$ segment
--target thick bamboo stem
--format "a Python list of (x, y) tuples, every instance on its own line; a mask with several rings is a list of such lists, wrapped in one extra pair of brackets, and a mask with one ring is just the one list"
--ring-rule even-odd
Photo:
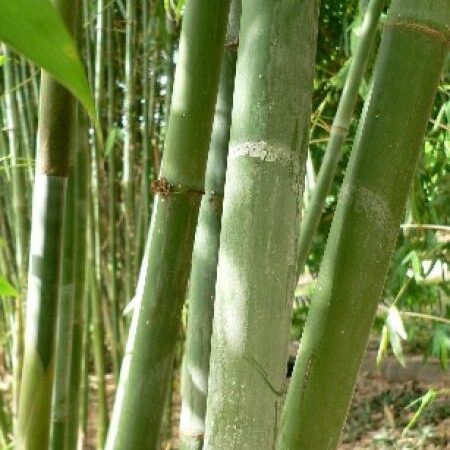
[(13, 340), (14, 355), (13, 364), (13, 408), (14, 424), (17, 419), (23, 359), (23, 313), (22, 308), (26, 287), (27, 259), (27, 207), (25, 193), (25, 181), (24, 172), (20, 165), (21, 154), (19, 144), (16, 101), (12, 92), (14, 82), (11, 55), (7, 47), (3, 45), (3, 53), (5, 57), (4, 72), (6, 121), (9, 149), (11, 157), (12, 203), (15, 212), (12, 219), (14, 234), (15, 262), (16, 262), (18, 287), (21, 294), (15, 303), (15, 310)]
[(206, 170), (205, 193), (201, 203), (193, 252), (188, 299), (188, 309), (187, 332), (182, 371), (182, 404), (180, 432), (182, 450), (199, 450), (203, 448), (211, 340), (217, 266), (222, 208), (232, 109), (241, 6), (241, 0), (234, 0), (231, 4), (224, 56), (222, 63), (221, 76)]
[(135, 138), (135, 126), (133, 122), (135, 117), (135, 65), (134, 61), (135, 57), (136, 11), (136, 0), (126, 0), (126, 18), (125, 69), (125, 87), (123, 123), (124, 135), (122, 184), (123, 184), (123, 202), (125, 229), (124, 270), (125, 294), (127, 303), (132, 300), (135, 277), (134, 265), (135, 235), (134, 176)]
[(55, 366), (55, 378), (53, 390), (49, 449), (54, 450), (64, 449), (66, 431), (68, 422), (69, 402), (69, 383), (72, 346), (72, 329), (74, 302), (74, 241), (75, 225), (74, 204), (75, 200), (73, 167), (72, 166), (67, 193), (67, 197), (64, 215), (63, 258), (62, 265), (61, 290), (60, 304), (58, 309)]
[(381, 13), (387, 0), (371, 0), (365, 13), (363, 22), (361, 26), (361, 32), (359, 44), (353, 57), (335, 117), (332, 124), (330, 136), (323, 161), (319, 172), (314, 190), (301, 224), (297, 265), (297, 274), (299, 275), (303, 272), (315, 232), (318, 226), (326, 197), (330, 191), (342, 149), (349, 130), (358, 96), (358, 92), (375, 38), (377, 27)]
[(284, 409), (278, 450), (312, 450), (333, 449), (337, 447), (352, 395), (359, 367), (368, 339), (404, 212), (407, 197), (442, 69), (448, 52), (450, 39), (450, 11), (447, 0), (394, 0), (386, 22), (379, 54), (375, 67), (373, 87), (367, 101), (353, 151), (343, 184), (320, 272), (319, 278), (300, 345), (300, 350)]
[(72, 339), (69, 388), (69, 406), (65, 444), (64, 450), (76, 450), (78, 445), (80, 415), (82, 366), (83, 358), (83, 334), (87, 326), (85, 319), (85, 314), (87, 309), (87, 301), (85, 276), (86, 270), (87, 219), (88, 209), (88, 172), (88, 163), (87, 118), (80, 110), (78, 122), (78, 144), (75, 159), (75, 184), (74, 205), (76, 225), (74, 232), (74, 252), (73, 256), (74, 274), (74, 302), (72, 328)]
[(304, 169), (307, 153), (317, 29), (318, 1), (283, 0), (276, 2), (252, 0), (243, 2), (230, 145), (227, 168), (217, 278), (207, 406), (205, 450), (237, 450), (272, 449), (276, 438), (284, 391), (292, 301), (296, 282), (296, 251), (299, 216), (299, 196), (303, 189)]
[[(186, 6), (174, 90), (172, 108), (160, 178), (153, 186), (157, 194), (137, 290), (134, 310), (115, 403), (112, 420), (106, 446), (107, 450), (136, 450), (157, 449), (164, 406), (169, 386), (182, 308), (190, 266), (190, 260), (200, 199), (203, 192), (207, 153), (214, 113), (229, 4), (228, 0), (190, 0)], [(208, 58), (204, 59), (204, 44), (208, 40)]]
[[(70, 137), (72, 132), (74, 103), (73, 96), (47, 74), (43, 73), (41, 82), (37, 161), (33, 200), (33, 209), (28, 284), (27, 315), (24, 362), (19, 411), (18, 429), (16, 435), (16, 449), (21, 450), (41, 450), (48, 447), (51, 401), (54, 371), (54, 352), (56, 332), (56, 321), (60, 292), (60, 276), (62, 253), (63, 216), (71, 147)], [(73, 1), (57, 0), (55, 5), (71, 31), (75, 30), (77, 11)]]

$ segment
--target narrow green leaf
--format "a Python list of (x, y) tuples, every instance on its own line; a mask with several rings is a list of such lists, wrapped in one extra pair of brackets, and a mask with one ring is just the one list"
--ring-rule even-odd
[(378, 369), (379, 368), (386, 352), (388, 347), (389, 339), (389, 334), (388, 329), (386, 325), (384, 325), (382, 331), (380, 343), (378, 350), (376, 361), (376, 365)]
[(418, 409), (412, 418), (403, 431), (403, 436), (412, 428), (413, 428), (426, 408), (436, 399), (437, 393), (434, 389), (430, 389), (426, 394), (410, 403), (406, 408), (410, 408), (416, 404), (421, 403)]
[(414, 277), (417, 282), (423, 280), (423, 277), (421, 263), (418, 253), (414, 251), (412, 255), (411, 263), (412, 265), (412, 269)]
[(11, 297), (16, 297), (18, 296), (18, 292), (9, 282), (4, 276), (0, 275), (0, 296)]
[(117, 139), (119, 135), (119, 129), (116, 127), (112, 127), (108, 134), (105, 146), (105, 158), (108, 157), (113, 150)]
[(434, 328), (429, 353), (430, 355), (438, 358), (442, 370), (447, 370), (449, 365), (448, 362), (450, 346), (450, 340), (449, 333), (450, 329), (448, 325), (439, 325)]
[(386, 326), (388, 330), (389, 339), (394, 355), (401, 365), (405, 368), (406, 363), (403, 351), (402, 343), (401, 341), (407, 339), (407, 335), (399, 310), (395, 306), (391, 306), (389, 310), (388, 316), (386, 322)]
[(442, 370), (447, 370), (448, 368), (448, 353), (450, 341), (447, 337), (446, 337), (441, 340), (440, 345), (440, 363)]
[(57, 12), (49, 0), (0, 0), (0, 40), (46, 70), (59, 82), (74, 94), (83, 105), (94, 122), (96, 122), (96, 112), (85, 73), (73, 39)]
[(407, 334), (405, 329), (404, 324), (399, 311), (396, 306), (392, 305), (389, 309), (387, 320), (387, 325), (390, 331), (396, 334), (403, 340), (407, 340)]

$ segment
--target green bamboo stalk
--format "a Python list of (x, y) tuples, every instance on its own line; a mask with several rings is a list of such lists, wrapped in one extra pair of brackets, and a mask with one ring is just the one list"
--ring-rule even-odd
[(80, 387), (82, 372), (83, 350), (83, 332), (87, 328), (85, 318), (87, 307), (86, 284), (85, 280), (86, 264), (87, 216), (88, 212), (87, 201), (89, 189), (88, 184), (88, 164), (87, 119), (83, 113), (79, 111), (78, 126), (78, 144), (75, 156), (75, 185), (74, 204), (76, 225), (74, 231), (74, 253), (73, 257), (74, 275), (74, 302), (72, 328), (72, 340), (69, 388), (69, 406), (66, 435), (64, 450), (76, 450), (79, 436)]
[[(99, 280), (93, 270), (88, 271), (89, 303), (91, 314), (91, 334), (92, 348), (94, 359), (95, 371), (97, 379), (97, 419), (96, 423), (97, 447), (101, 449), (104, 447), (108, 425), (108, 412), (106, 396), (105, 379), (104, 334), (104, 329), (102, 313), (101, 286)], [(95, 229), (93, 217), (94, 215), (94, 199), (91, 195), (90, 200), (90, 210), (91, 214), (88, 227), (88, 263), (89, 267), (93, 267), (96, 262), (92, 244), (95, 239)]]
[(13, 362), (13, 413), (15, 426), (18, 415), (18, 409), (22, 371), (24, 346), (23, 339), (23, 315), (22, 308), (26, 285), (26, 277), (28, 260), (27, 255), (27, 207), (25, 193), (25, 179), (23, 169), (19, 167), (22, 154), (19, 147), (16, 100), (12, 92), (14, 84), (12, 61), (12, 56), (7, 47), (3, 45), (3, 53), (5, 57), (4, 73), (6, 121), (9, 149), (11, 159), (12, 203), (14, 215), (9, 223), (13, 222), (15, 257), (17, 273), (18, 288), (21, 294), (15, 303), (15, 314), (13, 336), (14, 357)]
[(379, 19), (383, 10), (386, 0), (371, 0), (367, 7), (361, 27), (361, 31), (359, 43), (350, 65), (349, 71), (333, 123), (325, 155), (318, 176), (316, 185), (302, 221), (300, 232), (298, 257), (297, 262), (297, 274), (300, 275), (303, 271), (311, 246), (314, 235), (320, 221), (321, 213), (327, 196), (331, 188), (335, 173), (345, 140), (348, 134), (358, 96), (358, 92), (362, 81), (369, 56), (374, 43)]
[[(22, 385), (22, 390), (20, 398), (17, 449), (39, 449), (47, 446), (53, 375), (53, 360), (57, 304), (59, 295), (59, 276), (61, 256), (63, 215), (66, 183), (66, 169), (63, 161), (53, 158), (52, 150), (56, 140), (58, 144), (57, 150), (64, 154), (64, 143), (60, 136), (54, 136), (51, 121), (42, 118), (66, 117), (59, 130), (67, 130), (68, 125), (66, 121), (69, 114), (58, 113), (61, 115), (42, 115), (39, 127), (41, 137), (47, 133), (51, 136), (49, 148), (40, 144), (38, 157), (40, 165), (35, 179), (30, 257), (30, 269), (28, 287), (26, 339)], [(42, 98), (51, 98), (53, 103), (55, 97), (64, 97), (66, 101), (64, 106), (69, 105), (71, 99), (57, 93), (58, 86), (52, 86), (52, 82), (44, 74), (41, 88)], [(45, 102), (49, 107), (54, 106), (42, 100), (41, 112), (46, 109)]]
[(152, 64), (155, 60), (151, 50), (151, 45), (152, 31), (155, 32), (155, 17), (157, 2), (142, 1), (142, 14), (141, 27), (143, 40), (142, 49), (141, 81), (143, 102), (142, 109), (141, 137), (142, 141), (142, 172), (140, 202), (140, 207), (138, 210), (138, 218), (137, 223), (135, 257), (134, 267), (138, 267), (141, 260), (150, 218), (150, 193), (151, 165), (151, 141), (152, 123), (150, 115), (154, 107), (154, 80), (156, 71)]
[[(56, 318), (59, 299), (63, 225), (63, 216), (71, 147), (70, 138), (72, 124), (72, 112), (75, 105), (72, 95), (44, 72), (41, 81), (37, 163), (34, 190), (28, 290), (24, 364), (21, 391), (16, 446), (18, 450), (40, 450), (48, 447), (51, 399), (54, 369), (54, 349), (56, 330)], [(76, 9), (73, 2), (58, 0), (54, 3), (70, 30), (74, 31), (76, 23)]]
[[(97, 289), (101, 290), (102, 282), (103, 255), (101, 248), (104, 232), (101, 219), (103, 211), (101, 197), (101, 182), (105, 177), (102, 164), (103, 158), (102, 149), (97, 140), (94, 140), (92, 147), (92, 194), (93, 216), (95, 257), (96, 277), (96, 283)], [(107, 7), (104, 0), (97, 0), (96, 8), (95, 49), (94, 97), (98, 111), (102, 111), (105, 100), (105, 64), (106, 46), (111, 44), (107, 42), (105, 25), (107, 21), (111, 5)], [(116, 334), (110, 325), (110, 317), (108, 312), (104, 317), (104, 326), (107, 331), (107, 336), (111, 343), (114, 372), (118, 373), (120, 365), (119, 344), (116, 340)], [(100, 307), (103, 302), (100, 298)], [(108, 102), (113, 99), (107, 98)]]
[[(229, 5), (228, 0), (190, 0), (186, 6), (173, 96), (172, 113), (170, 118), (160, 179), (154, 184), (156, 199), (136, 295), (136, 300), (109, 433), (106, 446), (108, 450), (134, 450), (157, 449), (164, 406), (170, 382), (182, 306), (185, 294), (199, 205), (204, 186), (204, 175), (219, 80), (219, 76)], [(208, 58), (204, 58), (204, 43), (208, 41)]]
[(133, 289), (135, 278), (134, 263), (135, 218), (134, 193), (134, 175), (133, 166), (135, 155), (134, 111), (135, 107), (135, 66), (134, 61), (135, 57), (136, 11), (136, 0), (126, 0), (126, 14), (125, 18), (126, 24), (125, 63), (125, 88), (123, 120), (124, 139), (123, 152), (123, 171), (122, 175), (124, 210), (125, 234), (124, 238), (125, 242), (124, 254), (125, 272), (125, 290), (126, 302), (132, 301), (133, 293)]
[(88, 80), (90, 86), (95, 86), (94, 76), (94, 72), (95, 64), (93, 64), (91, 41), (93, 40), (91, 35), (92, 33), (92, 29), (90, 15), (89, 0), (82, 0), (82, 32), (81, 34), (83, 42), (83, 58), (86, 68)]
[(318, 1), (283, 0), (276, 2), (253, 0), (243, 2), (231, 133), (224, 201), (217, 278), (207, 406), (205, 449), (272, 449), (276, 437), (284, 390), (289, 334), (289, 325), (296, 279), (295, 265), (299, 215), (299, 196), (303, 189), (303, 175), (307, 153), (317, 29)]
[[(102, 280), (103, 257), (102, 250), (103, 233), (102, 218), (103, 209), (102, 202), (101, 184), (105, 177), (102, 163), (104, 155), (102, 146), (97, 138), (92, 141), (91, 160), (92, 171), (91, 176), (91, 207), (93, 234), (91, 238), (94, 246), (95, 284), (91, 284), (93, 291), (92, 302), (97, 305), (98, 313), (94, 320), (98, 326), (94, 327), (103, 337), (105, 329), (112, 348), (112, 360), (116, 374), (119, 370), (120, 360), (118, 352), (119, 345), (115, 340), (115, 335), (113, 331), (109, 314), (102, 315), (103, 306), (107, 306), (107, 299), (101, 295), (103, 285)], [(94, 94), (97, 110), (101, 112), (104, 101), (104, 82), (105, 72), (104, 68), (105, 46), (105, 27), (106, 17), (104, 0), (98, 0), (97, 4), (95, 37), (96, 35), (94, 85)], [(95, 347), (94, 353), (98, 371), (103, 364), (98, 359), (97, 339), (94, 339)], [(106, 425), (104, 410), (100, 415), (100, 420), (103, 437), (106, 432), (103, 425)], [(103, 377), (99, 384), (103, 387)]]
[[(6, 392), (0, 392), (0, 448), (6, 448), (12, 439), (14, 414), (13, 416), (14, 407), (12, 404), (13, 399), (7, 397)], [(2, 302), (1, 313), (1, 324), (2, 330), (14, 330), (15, 315), (14, 300), (9, 298)], [(4, 363), (4, 367), (7, 372), (11, 373), (14, 369), (11, 359), (11, 355), (14, 355), (14, 339), (8, 339), (3, 343), (2, 354)], [(0, 275), (8, 274), (9, 265), (8, 264), (8, 254), (7, 245), (0, 245)], [(0, 213), (0, 236), (4, 239), (6, 235), (5, 230), (4, 215)]]
[(89, 389), (89, 374), (90, 352), (90, 333), (91, 309), (89, 306), (90, 301), (88, 293), (88, 283), (86, 283), (86, 291), (85, 295), (86, 299), (84, 314), (84, 325), (82, 337), (82, 361), (80, 387), (80, 408), (79, 412), (80, 416), (79, 421), (79, 434), (78, 438), (82, 448), (84, 443), (87, 439), (88, 431), (89, 405), (90, 394)]
[(165, 88), (164, 105), (165, 117), (169, 119), (170, 113), (170, 109), (172, 101), (172, 97), (174, 78), (175, 63), (174, 62), (174, 55), (176, 44), (177, 24), (176, 19), (171, 16), (171, 11), (165, 11), (164, 15), (165, 17), (164, 43), (165, 57), (164, 71), (165, 79)]
[(359, 367), (368, 339), (404, 212), (407, 194), (411, 183), (443, 65), (448, 52), (450, 39), (450, 11), (447, 0), (394, 0), (385, 26), (379, 55), (375, 67), (373, 88), (367, 101), (351, 158), (348, 166), (327, 244), (316, 290), (300, 345), (300, 353), (294, 372), (283, 413), (281, 433), (277, 449), (282, 450), (312, 450), (333, 449), (337, 447), (352, 395)]
[(36, 120), (37, 118), (37, 112), (39, 108), (39, 92), (40, 76), (40, 72), (32, 63), (28, 63), (28, 66), (31, 78), (31, 89), (33, 101), (34, 108), (36, 112)]
[(98, 109), (102, 106), (104, 81), (104, 72), (105, 62), (104, 58), (105, 54), (105, 41), (104, 37), (105, 33), (105, 0), (97, 0), (96, 21), (95, 34), (96, 38), (95, 47), (95, 61), (94, 92), (94, 99)]
[[(108, 166), (108, 201), (109, 235), (110, 242), (109, 253), (109, 261), (111, 270), (110, 287), (111, 312), (112, 320), (114, 374), (117, 383), (119, 378), (120, 363), (122, 358), (123, 348), (122, 343), (121, 320), (121, 309), (119, 299), (119, 280), (117, 250), (117, 206), (116, 163), (116, 145), (114, 145), (107, 156)], [(106, 11), (106, 58), (108, 62), (107, 69), (107, 96), (108, 100), (107, 109), (107, 128), (110, 134), (114, 128), (114, 103), (115, 97), (114, 86), (115, 80), (114, 76), (113, 55), (114, 46), (112, 30), (113, 24), (113, 9), (111, 4)]]
[(159, 114), (161, 103), (160, 69), (162, 56), (161, 47), (161, 32), (160, 15), (156, 14), (154, 18), (155, 23), (154, 40), (153, 72), (154, 70), (153, 81), (151, 87), (153, 95), (153, 108), (150, 112), (151, 116), (151, 126), (150, 137), (153, 150), (152, 158), (153, 174), (155, 178), (158, 176), (160, 168), (160, 147), (161, 133), (159, 132), (161, 128), (161, 122), (163, 115)]
[[(26, 181), (25, 187), (31, 187), (33, 182), (34, 176), (33, 169), (34, 151), (30, 131), (28, 127), (26, 111), (26, 106), (24, 100), (24, 90), (23, 87), (15, 90), (18, 117), (20, 128), (20, 140), (23, 147), (22, 153), (25, 160), (26, 177), (24, 177)], [(16, 84), (20, 84), (21, 80), (19, 62), (19, 57), (17, 57), (17, 61), (14, 65), (15, 78)]]
[(37, 105), (35, 105), (32, 97), (31, 86), (33, 77), (32, 72), (29, 71), (30, 67), (27, 63), (27, 61), (24, 57), (20, 57), (20, 69), (22, 82), (26, 84), (22, 87), (24, 98), (25, 108), (25, 112), (27, 123), (28, 128), (30, 136), (34, 136), (36, 129), (37, 109)]
[(180, 433), (180, 449), (185, 450), (201, 450), (203, 446), (205, 422), (208, 377), (216, 278), (222, 208), (232, 109), (241, 5), (241, 0), (234, 0), (231, 4), (219, 89), (208, 157), (205, 182), (205, 194), (201, 202), (192, 259), (192, 265), (188, 298), (188, 313), (186, 342), (182, 370), (182, 403)]
[[(74, 266), (73, 262), (75, 249), (74, 244), (75, 222), (75, 191), (73, 167), (71, 167), (68, 185), (64, 217), (63, 253), (61, 287), (60, 301), (58, 309), (57, 321), (55, 367), (55, 379), (53, 388), (52, 407), (49, 449), (54, 450), (60, 450), (64, 449), (66, 431), (68, 422), (69, 406), (69, 382), (71, 367), (71, 361), (74, 300)], [(75, 136), (72, 136), (71, 143), (74, 149)], [(75, 122), (75, 115), (70, 120)], [(79, 130), (74, 127), (73, 133)]]

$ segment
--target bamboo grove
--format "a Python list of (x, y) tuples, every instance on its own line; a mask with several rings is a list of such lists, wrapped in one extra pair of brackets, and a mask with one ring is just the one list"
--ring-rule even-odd
[[(447, 61), (450, 42), (450, 11), (447, 0), (376, 0), (347, 2), (359, 33), (336, 89), (322, 72), (325, 18), (334, 3), (326, 0), (133, 0), (19, 0), (16, 6), (2, 0), (0, 4), (1, 71), (0, 198), (0, 333), (1, 339), (0, 448), (23, 450), (73, 450), (88, 447), (90, 428), (95, 428), (95, 448), (110, 450), (158, 450), (176, 435), (183, 450), (321, 450), (337, 448), (362, 360), (406, 211), (414, 215), (412, 187), (424, 145), (449, 155), (450, 108)], [(290, 384), (285, 381), (296, 282), (308, 264), (313, 273), (315, 234), (323, 222), (322, 212), (335, 186), (340, 190), (318, 277)], [(181, 417), (173, 431), (173, 398), (181, 391)], [(344, 178), (335, 179), (344, 152), (349, 160)], [(365, 99), (361, 118), (356, 112)], [(431, 116), (435, 127), (427, 128)]]

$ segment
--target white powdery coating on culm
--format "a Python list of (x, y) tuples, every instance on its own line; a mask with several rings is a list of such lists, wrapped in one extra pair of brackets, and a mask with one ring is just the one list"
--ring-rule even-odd
[(391, 225), (393, 221), (392, 213), (386, 200), (381, 193), (373, 191), (366, 187), (361, 185), (354, 187), (344, 185), (342, 189), (343, 198), (348, 197), (353, 202), (355, 211), (366, 215), (372, 222), (375, 226), (385, 232), (388, 227), (394, 228)]
[(297, 159), (293, 153), (291, 152), (289, 147), (283, 146), (276, 146), (263, 141), (259, 141), (255, 142), (245, 142), (234, 145), (231, 146), (229, 150), (229, 158), (234, 159), (242, 156), (246, 156), (259, 159), (263, 161), (274, 162), (279, 162), (283, 164), (287, 164), (292, 165), (297, 163)]
[(285, 145), (280, 145), (270, 144), (265, 141), (248, 141), (235, 144), (230, 146), (228, 158), (231, 161), (240, 157), (245, 157), (254, 158), (264, 162), (274, 162), (279, 163), (285, 167), (290, 171), (293, 181), (293, 188), (296, 193), (299, 189), (301, 174), (301, 170), (299, 156), (298, 152), (293, 152), (289, 146)]

